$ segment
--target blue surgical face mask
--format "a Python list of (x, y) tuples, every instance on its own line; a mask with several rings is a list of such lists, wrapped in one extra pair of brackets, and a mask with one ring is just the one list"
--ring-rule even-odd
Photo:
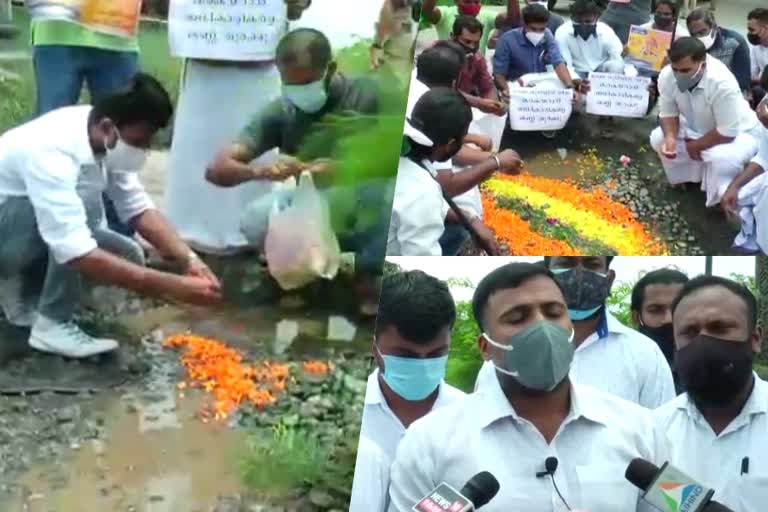
[(382, 376), (387, 385), (398, 395), (408, 401), (416, 401), (425, 399), (438, 388), (445, 375), (448, 355), (431, 358), (409, 358), (382, 354), (377, 345), (374, 345), (384, 364), (384, 370)]
[(569, 318), (573, 321), (578, 321), (586, 319), (591, 317), (600, 310), (602, 306), (599, 306), (594, 308), (585, 310), (568, 309)]
[(326, 80), (324, 79), (307, 84), (299, 85), (283, 85), (282, 90), (283, 97), (293, 104), (300, 110), (307, 113), (315, 113), (321, 110), (326, 104), (328, 100), (328, 94), (326, 88)]

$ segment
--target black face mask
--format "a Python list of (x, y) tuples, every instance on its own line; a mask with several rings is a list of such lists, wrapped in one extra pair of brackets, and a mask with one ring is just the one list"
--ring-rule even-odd
[(609, 293), (609, 282), (608, 277), (593, 271), (586, 270), (581, 267), (566, 269), (553, 269), (556, 281), (560, 284), (564, 292), (564, 297), (569, 310), (585, 311), (594, 309), (604, 305)]
[(585, 40), (589, 39), (589, 37), (596, 34), (596, 24), (574, 24), (574, 34), (576, 37), (580, 37)]
[(465, 52), (468, 58), (470, 58), (476, 53), (477, 53), (478, 49), (470, 46), (465, 45), (461, 43), (459, 43)]
[(757, 46), (761, 44), (761, 40), (759, 34), (749, 33), (748, 32), (747, 37), (748, 42), (754, 46)]
[(659, 347), (670, 365), (673, 363), (675, 351), (674, 336), (673, 325), (669, 323), (656, 327), (651, 327), (644, 325), (640, 326), (639, 331), (640, 332), (653, 340)]
[(654, 14), (654, 25), (657, 27), (671, 27), (674, 20), (672, 16), (659, 14)]
[(745, 388), (752, 376), (752, 366), (755, 355), (749, 343), (730, 341), (704, 335), (700, 335), (686, 347), (676, 352), (675, 363), (682, 386), (696, 403), (705, 406), (726, 406)]

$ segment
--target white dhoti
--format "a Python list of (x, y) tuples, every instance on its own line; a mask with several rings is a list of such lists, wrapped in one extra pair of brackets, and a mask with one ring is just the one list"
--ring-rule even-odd
[(673, 185), (689, 182), (701, 182), (701, 188), (706, 194), (706, 206), (710, 207), (718, 204), (722, 195), (734, 178), (757, 152), (757, 142), (751, 133), (745, 132), (738, 135), (732, 142), (716, 146), (702, 152), (702, 161), (693, 160), (688, 154), (685, 145), (685, 138), (696, 139), (702, 136), (689, 129), (685, 120), (681, 118), (677, 144), (677, 154), (675, 159), (669, 159), (662, 155), (661, 150), (664, 140), (662, 129), (658, 127), (651, 132), (650, 139), (650, 144), (657, 152), (664, 168), (669, 183)]
[[(240, 230), (242, 213), (251, 201), (271, 190), (269, 182), (252, 182), (231, 188), (223, 188), (212, 185), (205, 180), (206, 167), (213, 162), (217, 152), (236, 141), (244, 127), (268, 104), (280, 95), (280, 79), (276, 67), (270, 64), (251, 68), (242, 68), (187, 61), (183, 74), (175, 121), (170, 157), (168, 181), (164, 199), (165, 212), (181, 237), (202, 251), (225, 252), (236, 250), (248, 245)], [(269, 152), (256, 162), (265, 163), (275, 158), (276, 152)]]

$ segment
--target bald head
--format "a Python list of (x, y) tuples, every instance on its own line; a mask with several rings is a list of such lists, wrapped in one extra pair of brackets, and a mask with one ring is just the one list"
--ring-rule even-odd
[(276, 62), (284, 83), (298, 85), (313, 82), (323, 78), (332, 61), (332, 51), (330, 43), (326, 36), (318, 30), (307, 28), (301, 28), (290, 32), (283, 37), (278, 45), (276, 52)]

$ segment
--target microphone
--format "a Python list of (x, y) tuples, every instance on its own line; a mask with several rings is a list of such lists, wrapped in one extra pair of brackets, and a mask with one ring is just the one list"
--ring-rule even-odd
[(553, 457), (548, 457), (545, 461), (545, 471), (536, 473), (536, 477), (540, 478), (544, 477), (548, 475), (554, 475), (559, 463), (557, 458)]
[(536, 477), (539, 478), (550, 476), (554, 489), (565, 506), (567, 510), (572, 511), (570, 506), (561, 493), (554, 478), (554, 474), (558, 466), (559, 462), (556, 457), (549, 457), (545, 459), (545, 471), (536, 473)]
[(483, 471), (472, 477), (464, 486), (460, 492), (445, 482), (441, 483), (425, 497), (413, 506), (412, 510), (416, 512), (472, 512), (487, 504), (499, 491), (500, 485), (497, 479), (489, 472)]
[(667, 462), (660, 468), (644, 459), (636, 458), (629, 465), (625, 473), (625, 478), (631, 483), (643, 491), (642, 498), (662, 512), (734, 512), (733, 510), (711, 499), (714, 494), (714, 490), (703, 486)]

